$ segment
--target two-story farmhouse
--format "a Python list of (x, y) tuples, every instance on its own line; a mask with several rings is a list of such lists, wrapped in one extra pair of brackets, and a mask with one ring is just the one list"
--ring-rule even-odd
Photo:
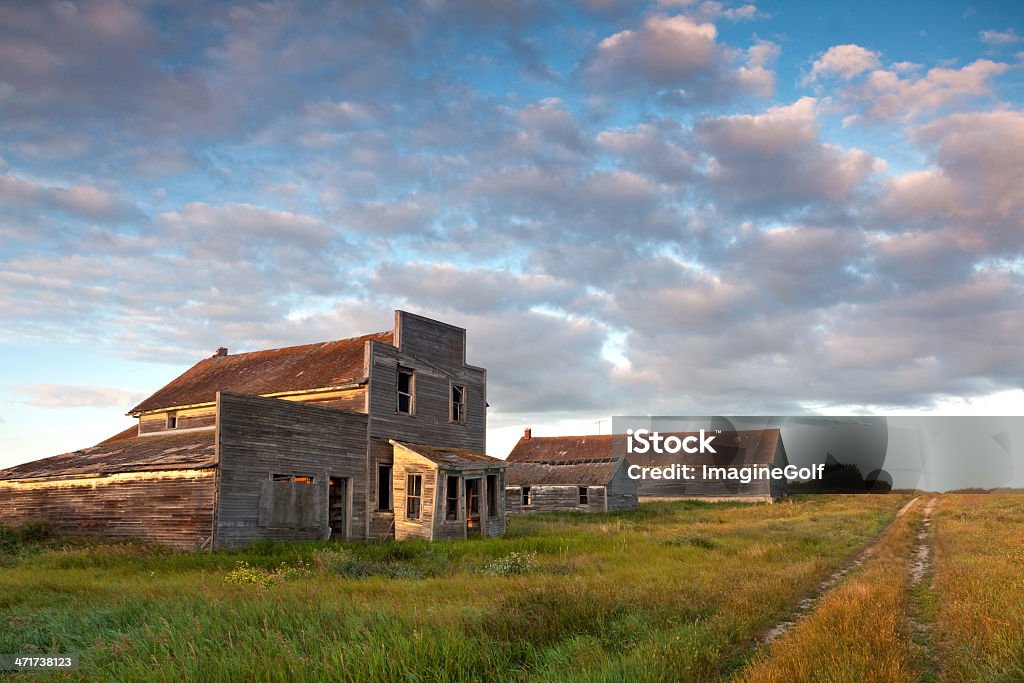
[(223, 347), (130, 410), (138, 425), (94, 446), (0, 471), (0, 524), (44, 519), (63, 531), (139, 538), (185, 547), (230, 547), (258, 539), (383, 538), (464, 538), (470, 534), (497, 535), (504, 533), (505, 462), (485, 455), (487, 371), (466, 363), (466, 330), (402, 311), (396, 311), (393, 330), (337, 341), (231, 355)]

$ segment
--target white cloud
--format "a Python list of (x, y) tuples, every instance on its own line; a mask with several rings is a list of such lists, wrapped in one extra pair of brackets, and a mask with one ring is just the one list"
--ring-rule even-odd
[(804, 79), (805, 84), (827, 76), (838, 76), (847, 80), (867, 71), (880, 67), (880, 54), (855, 44), (846, 44), (831, 47), (813, 63), (810, 73)]
[(77, 386), (54, 384), (35, 384), (35, 385), (13, 386), (14, 391), (26, 397), (23, 402), (31, 405), (50, 408), (77, 408), (84, 407), (128, 409), (145, 397), (145, 393), (131, 390), (99, 386)]

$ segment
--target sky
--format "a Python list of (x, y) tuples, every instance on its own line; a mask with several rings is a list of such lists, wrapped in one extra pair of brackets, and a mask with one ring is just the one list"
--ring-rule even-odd
[(404, 3), (362, 2), (175, 3), (91, 1), (0, 3), (0, 467), (89, 446), (129, 425), (128, 408), (222, 345), (236, 352), (343, 338), (390, 328), (396, 307), (468, 328), (468, 361), (489, 369), (489, 453), (503, 458), (526, 425), (537, 435), (607, 431), (611, 415), (1019, 414), (1024, 403), (1024, 4), (1001, 2), (803, 2), (434, 0)]

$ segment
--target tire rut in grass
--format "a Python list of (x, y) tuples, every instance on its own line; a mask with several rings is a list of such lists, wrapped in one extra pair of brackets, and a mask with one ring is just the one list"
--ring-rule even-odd
[(925, 585), (924, 579), (931, 576), (933, 564), (933, 551), (932, 516), (936, 508), (940, 503), (940, 498), (936, 496), (930, 499), (922, 512), (919, 529), (913, 549), (907, 581), (910, 593), (911, 607), (908, 618), (914, 642), (919, 646), (923, 681), (938, 681), (939, 669), (933, 643), (933, 630), (927, 607), (929, 600), (934, 598), (931, 585)]
[(785, 620), (781, 621), (765, 631), (754, 643), (755, 647), (767, 645), (784, 635), (812, 612), (817, 604), (827, 593), (838, 585), (849, 573), (862, 565), (873, 553), (877, 544), (884, 536), (893, 523), (914, 507), (920, 498), (920, 495), (910, 500), (895, 514), (894, 518), (875, 538), (870, 544), (849, 562), (820, 583), (815, 595), (803, 598), (797, 603), (795, 611)]

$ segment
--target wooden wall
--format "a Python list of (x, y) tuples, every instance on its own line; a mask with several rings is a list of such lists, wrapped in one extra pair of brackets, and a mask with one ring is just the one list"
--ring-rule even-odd
[(506, 511), (510, 514), (516, 514), (534, 512), (605, 512), (606, 486), (588, 486), (588, 503), (584, 505), (579, 505), (579, 487), (562, 485), (539, 485), (530, 487), (531, 491), (533, 504), (529, 506), (522, 506), (522, 487), (506, 487), (505, 494)]
[(273, 473), (311, 475), (317, 480), (311, 486), (317, 487), (317, 498), (325, 508), (329, 477), (349, 478), (351, 506), (349, 538), (366, 538), (366, 502), (367, 494), (366, 459), (366, 415), (277, 399), (224, 393), (219, 395), (217, 433), (219, 468), (215, 547), (234, 547), (257, 539), (292, 540), (325, 538), (327, 534), (326, 514), (319, 516), (317, 527), (274, 528), (260, 525), (261, 487)]
[[(436, 493), (438, 486), (438, 471), (436, 465), (424, 458), (401, 448), (394, 448), (394, 465), (393, 463), (394, 538), (398, 540), (415, 539), (425, 539), (430, 540), (434, 538), (434, 521), (439, 516), (443, 521), (443, 508), (439, 512)], [(419, 519), (408, 519), (407, 514), (407, 505), (406, 492), (408, 476), (416, 474), (422, 477), (422, 492), (420, 515)]]
[(212, 469), (122, 473), (103, 476), (30, 482), (0, 481), (0, 523), (11, 525), (29, 521), (44, 521), (53, 524), (60, 534), (91, 534), (117, 538), (132, 538), (184, 548), (200, 548), (212, 535), (216, 471)]
[(628, 476), (627, 463), (623, 460), (615, 471), (606, 488), (607, 504), (607, 511), (634, 510), (638, 508), (639, 502), (639, 491), (637, 481)]
[[(486, 444), (486, 370), (464, 364), (465, 330), (403, 312), (396, 314), (396, 329), (402, 349), (376, 342), (367, 342), (369, 387), (366, 402), (369, 419), (368, 428), (371, 445), (366, 477), (375, 484), (378, 463), (393, 463), (393, 454), (388, 439), (439, 446), (464, 448), (484, 452)], [(367, 508), (370, 512), (367, 533), (371, 538), (393, 537), (397, 519), (405, 510), (398, 510), (394, 514), (377, 511), (377, 488), (372, 484), (368, 489)], [(415, 413), (408, 415), (397, 411), (397, 376), (399, 365), (415, 370), (414, 389)], [(465, 386), (466, 418), (462, 424), (450, 421), (450, 395), (452, 382)], [(396, 510), (400, 499), (397, 491), (392, 491)]]

